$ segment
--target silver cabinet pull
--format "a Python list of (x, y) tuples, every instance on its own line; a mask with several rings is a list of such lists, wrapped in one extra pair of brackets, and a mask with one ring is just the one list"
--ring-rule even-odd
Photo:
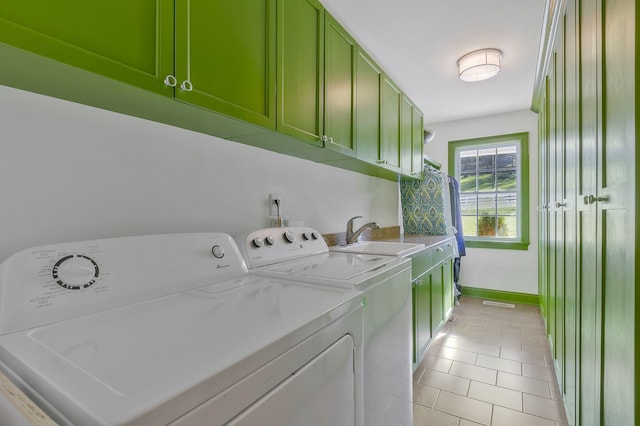
[(584, 196), (584, 204), (592, 204), (596, 202), (605, 202), (609, 201), (609, 196), (600, 196), (596, 197), (593, 195), (587, 195), (589, 196)]
[(175, 87), (177, 84), (177, 79), (172, 75), (167, 75), (164, 80), (164, 84), (169, 87)]
[(181, 89), (186, 92), (189, 92), (193, 90), (193, 86), (191, 82), (188, 80), (184, 80), (180, 85), (180, 89)]
[(556, 208), (565, 207), (567, 206), (567, 203), (556, 202)]

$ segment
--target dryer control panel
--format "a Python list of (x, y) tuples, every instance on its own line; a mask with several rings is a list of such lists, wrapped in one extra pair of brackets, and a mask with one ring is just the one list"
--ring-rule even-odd
[(229, 235), (222, 233), (183, 233), (114, 238), (49, 245), (22, 250), (6, 259), (0, 267), (0, 335), (7, 333), (119, 307), (247, 275), (247, 269), (236, 245)]
[(250, 269), (289, 260), (328, 252), (328, 247), (322, 235), (314, 229), (309, 227), (277, 227), (258, 230), (237, 237), (236, 241)]

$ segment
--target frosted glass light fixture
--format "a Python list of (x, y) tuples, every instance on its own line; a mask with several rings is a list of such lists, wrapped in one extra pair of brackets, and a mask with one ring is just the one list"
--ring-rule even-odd
[(473, 82), (489, 79), (499, 73), (501, 69), (501, 62), (502, 52), (497, 49), (488, 48), (471, 52), (461, 57), (457, 62), (459, 73), (459, 78), (464, 81)]

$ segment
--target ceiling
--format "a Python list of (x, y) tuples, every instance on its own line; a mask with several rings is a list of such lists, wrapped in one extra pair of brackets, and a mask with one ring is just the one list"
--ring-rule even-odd
[[(323, 5), (358, 41), (385, 71), (417, 105), (424, 113), (425, 125), (519, 110), (530, 109), (545, 5), (544, 0), (323, 0)], [(465, 54), (483, 48), (497, 48), (503, 52), (501, 73), (491, 79), (474, 83), (463, 82), (458, 79), (456, 61)]]

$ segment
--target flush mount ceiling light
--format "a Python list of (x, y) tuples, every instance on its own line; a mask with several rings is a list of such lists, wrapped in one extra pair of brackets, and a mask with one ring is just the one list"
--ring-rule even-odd
[(488, 48), (471, 52), (461, 57), (457, 62), (459, 73), (459, 78), (464, 81), (473, 82), (489, 79), (499, 73), (501, 69), (501, 62), (502, 52), (497, 49)]

